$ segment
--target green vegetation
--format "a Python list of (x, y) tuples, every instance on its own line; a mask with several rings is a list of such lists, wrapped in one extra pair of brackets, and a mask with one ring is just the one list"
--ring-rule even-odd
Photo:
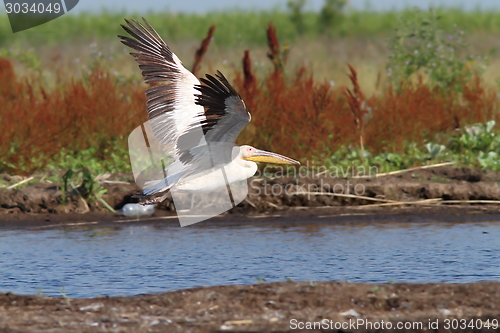
[(447, 144), (429, 143), (422, 145), (411, 143), (405, 144), (402, 152), (387, 152), (375, 155), (365, 150), (364, 160), (361, 158), (359, 149), (352, 147), (343, 146), (335, 152), (331, 158), (327, 159), (325, 166), (330, 167), (341, 167), (347, 169), (353, 166), (360, 166), (377, 167), (378, 172), (382, 173), (405, 169), (418, 165), (428, 165), (446, 162), (452, 162), (458, 165), (500, 171), (500, 129), (494, 131), (495, 121), (489, 121), (484, 124), (477, 124), (468, 126), (454, 135), (441, 138)]
[[(414, 16), (413, 8), (401, 11), (377, 12), (369, 10), (345, 10), (343, 0), (331, 0), (326, 2), (320, 13), (304, 11), (300, 1), (289, 1), (289, 11), (276, 10), (272, 11), (248, 11), (212, 12), (204, 14), (194, 14), (163, 12), (147, 13), (143, 15), (158, 31), (163, 38), (171, 42), (182, 40), (198, 40), (203, 36), (210, 25), (215, 24), (218, 30), (214, 42), (223, 47), (231, 47), (243, 43), (247, 45), (264, 45), (266, 41), (263, 31), (269, 22), (273, 23), (279, 32), (281, 40), (285, 43), (293, 43), (300, 35), (315, 39), (323, 35), (355, 37), (392, 34), (400, 18), (404, 21), (411, 20)], [(123, 19), (129, 17), (140, 18), (139, 14), (119, 12), (105, 12), (101, 14), (84, 13), (77, 15), (66, 15), (48, 23), (13, 35), (6, 15), (0, 17), (0, 47), (11, 46), (16, 44), (41, 45), (61, 45), (92, 41), (99, 39), (113, 40), (116, 35), (123, 33), (119, 26)], [(454, 32), (458, 29), (454, 25), (460, 23), (460, 29), (473, 33), (491, 33), (495, 34), (500, 32), (500, 12), (490, 11), (473, 11), (465, 12), (459, 8), (436, 9), (437, 15), (441, 17), (443, 32)]]
[[(485, 57), (465, 54), (466, 46), (463, 39), (464, 31), (448, 34), (444, 34), (440, 16), (433, 10), (423, 12), (416, 10), (411, 18), (404, 20), (400, 19), (394, 35), (389, 40), (390, 53), (387, 65), (388, 74), (394, 87), (403, 95), (412, 79), (417, 77), (418, 86), (429, 86), (434, 94), (452, 97), (444, 104), (461, 105), (470, 97), (470, 82), (477, 78), (486, 66)], [(446, 162), (451, 162), (461, 165), (500, 171), (500, 132), (494, 130), (496, 122), (492, 120), (472, 125), (466, 126), (457, 133), (460, 118), (455, 112), (454, 119), (455, 133), (436, 133), (419, 143), (404, 140), (400, 149), (386, 145), (386, 152), (374, 154), (364, 150), (363, 143), (358, 148), (350, 146), (342, 146), (327, 161), (327, 166), (333, 167), (337, 166), (348, 167), (353, 165), (364, 166), (377, 166), (379, 172), (387, 172), (409, 168), (413, 166)], [(363, 124), (365, 119), (356, 116), (356, 111), (369, 113), (369, 108), (363, 110), (358, 103), (365, 98), (357, 85), (356, 71), (350, 76), (354, 86), (354, 95), (349, 91), (350, 100), (347, 100), (353, 110), (356, 125)], [(418, 104), (416, 108), (409, 98), (405, 108), (415, 113), (428, 111)], [(429, 112), (429, 122), (438, 123), (440, 117), (437, 113)], [(491, 116), (496, 117), (500, 111), (496, 105)], [(429, 127), (424, 126), (420, 130), (429, 132)], [(364, 135), (363, 129), (360, 135)]]
[(92, 147), (85, 149), (71, 151), (63, 147), (60, 152), (56, 155), (46, 167), (47, 170), (56, 170), (60, 169), (67, 170), (77, 166), (83, 166), (93, 174), (127, 172), (131, 172), (130, 159), (129, 160), (128, 150), (125, 144), (126, 138), (121, 138), (117, 141), (121, 142), (116, 145), (111, 144), (107, 147), (100, 150), (96, 147)]
[[(398, 84), (402, 81), (409, 81), (413, 75), (426, 75), (431, 87), (438, 86), (442, 89), (448, 89), (452, 87), (460, 91), (463, 80), (469, 80), (475, 75), (482, 72), (485, 67), (485, 57), (474, 55), (464, 55), (466, 46), (463, 37), (465, 31), (454, 31), (445, 34), (440, 24), (442, 17), (438, 15), (436, 11), (432, 10), (428, 12), (415, 11), (413, 17), (407, 17), (399, 20), (395, 34), (389, 41), (390, 56), (387, 66), (388, 75), (393, 83)], [(458, 29), (456, 23), (454, 27)]]
[[(109, 174), (102, 174), (94, 177), (88, 168), (80, 166), (80, 169), (76, 171), (70, 168), (62, 177), (62, 200), (63, 204), (66, 204), (66, 195), (71, 188), (85, 204), (88, 210), (88, 202), (96, 200), (100, 201), (106, 208), (112, 212), (115, 212), (113, 208), (103, 199), (103, 195), (108, 191), (100, 184), (99, 180), (109, 177)], [(75, 182), (80, 184), (79, 186), (75, 186)]]

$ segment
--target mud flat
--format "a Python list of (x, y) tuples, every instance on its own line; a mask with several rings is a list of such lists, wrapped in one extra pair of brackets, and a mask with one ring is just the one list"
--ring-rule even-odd
[[(399, 212), (403, 214), (407, 212), (415, 215), (440, 212), (446, 216), (450, 211), (458, 210), (457, 217), (469, 212), (496, 212), (500, 201), (500, 173), (461, 167), (444, 166), (426, 169), (409, 170), (405, 172), (367, 178), (340, 178), (338, 174), (309, 177), (252, 178), (249, 182), (249, 193), (245, 200), (224, 215), (239, 219), (251, 216), (292, 216), (359, 215)], [(0, 189), (0, 220), (6, 222), (33, 220), (50, 222), (54, 220), (88, 220), (93, 214), (104, 220), (116, 220), (117, 216), (109, 212), (99, 200), (85, 200), (74, 191), (66, 193), (67, 200), (64, 205), (60, 184), (40, 182), (21, 188), (7, 189), (10, 184), (15, 185), (21, 178), (1, 174), (5, 187)], [(129, 174), (116, 174), (101, 183), (108, 191), (102, 198), (114, 208), (119, 209), (128, 202), (134, 202), (133, 195), (140, 191)], [(175, 216), (175, 209), (171, 198), (156, 207), (155, 217)], [(80, 192), (84, 193), (88, 189), (80, 188)]]
[(10, 294), (0, 294), (0, 332), (14, 332), (301, 332), (489, 332), (498, 331), (500, 300), (500, 282), (484, 282), (468, 284), (373, 284), (338, 282), (285, 282), (244, 286), (221, 286), (183, 290), (161, 294), (126, 297), (109, 297), (86, 299), (55, 298), (40, 296), (22, 296)]

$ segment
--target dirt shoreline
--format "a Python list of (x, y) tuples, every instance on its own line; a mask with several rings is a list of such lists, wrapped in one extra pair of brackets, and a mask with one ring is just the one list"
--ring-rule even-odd
[[(500, 202), (500, 172), (486, 171), (462, 167), (444, 166), (436, 168), (413, 170), (397, 174), (366, 178), (339, 178), (334, 175), (315, 177), (252, 178), (249, 182), (249, 193), (245, 200), (222, 216), (214, 218), (207, 223), (215, 223), (221, 220), (252, 221), (264, 217), (268, 219), (283, 217), (290, 220), (328, 216), (336, 220), (342, 220), (342, 216), (354, 216), (359, 215), (361, 220), (366, 215), (374, 216), (380, 221), (380, 214), (392, 219), (396, 216), (404, 220), (433, 218), (437, 216), (462, 220), (464, 215), (476, 216), (482, 214), (496, 219), (497, 206)], [(97, 221), (101, 223), (124, 223), (131, 220), (109, 212), (99, 200), (84, 199), (72, 191), (66, 193), (67, 201), (64, 205), (61, 187), (56, 183), (38, 182), (23, 188), (9, 189), (0, 187), (0, 225), (23, 224), (59, 224), (67, 221), (72, 223)], [(134, 202), (133, 195), (140, 191), (130, 174), (115, 174), (101, 184), (108, 191), (102, 198), (115, 209), (120, 209), (125, 203)], [(148, 220), (162, 221), (167, 224), (175, 220), (175, 209), (171, 198), (156, 206), (154, 219), (140, 219), (144, 222)], [(17, 183), (20, 179), (7, 175), (0, 175), (8, 185)], [(86, 188), (79, 188), (84, 193)]]
[[(87, 299), (75, 299), (38, 296), (21, 296), (10, 294), (0, 294), (0, 331), (5, 333), (24, 332), (235, 332), (440, 332), (491, 332), (499, 330), (489, 326), (499, 322), (500, 292), (500, 282), (483, 282), (467, 284), (447, 284), (443, 283), (423, 284), (396, 283), (392, 284), (376, 284), (337, 282), (284, 282), (244, 286), (238, 285), (197, 288), (152, 295), (142, 295), (134, 297), (107, 297)], [(314, 322), (323, 324), (314, 329)]]
[[(225, 227), (245, 225), (264, 225), (278, 227), (283, 227), (301, 224), (314, 223), (355, 223), (359, 224), (412, 222), (419, 223), (454, 223), (500, 221), (500, 212), (497, 207), (488, 207), (475, 205), (461, 206), (456, 206), (418, 207), (369, 208), (345, 207), (337, 208), (333, 207), (296, 209), (289, 208), (276, 212), (243, 214), (239, 213), (227, 213), (193, 225), (188, 227), (195, 227), (220, 226)], [(104, 212), (83, 214), (19, 214), (0, 217), (0, 228), (27, 228), (36, 229), (59, 228), (104, 227), (123, 227), (129, 225), (151, 225), (181, 227), (174, 213), (157, 212), (154, 217), (131, 218)]]

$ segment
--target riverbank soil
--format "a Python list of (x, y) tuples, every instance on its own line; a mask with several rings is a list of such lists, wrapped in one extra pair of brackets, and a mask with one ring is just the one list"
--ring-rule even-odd
[(246, 286), (221, 286), (183, 290), (161, 294), (130, 297), (107, 297), (88, 299), (55, 298), (40, 296), (22, 296), (10, 294), (0, 294), (0, 332), (166, 332), (491, 332), (498, 331), (500, 300), (500, 282), (484, 282), (468, 284), (371, 284), (340, 282), (284, 282)]
[[(250, 178), (249, 183), (249, 192), (245, 200), (227, 213), (246, 215), (281, 212), (292, 209), (355, 207), (372, 209), (400, 207), (447, 207), (451, 205), (493, 207), (500, 202), (500, 172), (496, 172), (453, 166), (442, 166), (425, 169), (408, 170), (400, 173), (358, 178), (343, 178), (341, 172), (302, 177), (299, 173), (294, 177), (286, 176), (271, 178)], [(112, 215), (102, 203), (104, 199), (113, 209), (120, 209), (124, 204), (138, 201), (133, 196), (141, 190), (135, 185), (131, 174), (116, 174), (99, 182), (99, 187), (107, 191), (99, 199), (82, 186), (78, 188), (85, 198), (75, 190), (67, 191), (63, 197), (60, 184), (41, 180), (33, 184), (15, 186), (21, 178), (4, 174), (0, 176), (4, 185), (0, 190), (0, 221), (16, 215), (57, 214), (66, 216), (100, 212)], [(175, 207), (170, 197), (162, 203), (156, 206), (156, 216), (175, 215)]]

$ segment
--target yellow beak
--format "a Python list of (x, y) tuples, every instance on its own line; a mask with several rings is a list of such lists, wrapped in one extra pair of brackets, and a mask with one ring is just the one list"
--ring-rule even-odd
[(243, 159), (250, 161), (278, 164), (299, 164), (300, 166), (300, 162), (297, 161), (282, 155), (281, 155), (271, 152), (256, 149), (254, 153), (250, 156)]

